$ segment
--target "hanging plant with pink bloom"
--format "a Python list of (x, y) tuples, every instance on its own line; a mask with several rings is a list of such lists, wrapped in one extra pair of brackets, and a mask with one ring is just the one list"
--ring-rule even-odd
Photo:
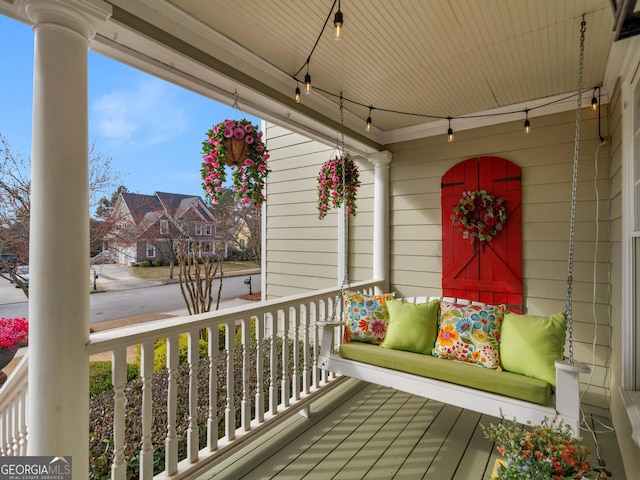
[(236, 198), (240, 198), (243, 203), (261, 207), (265, 199), (263, 191), (266, 180), (270, 171), (267, 165), (269, 154), (262, 140), (263, 133), (247, 119), (242, 119), (237, 121), (226, 119), (207, 131), (207, 138), (202, 144), (203, 161), (201, 171), (205, 196), (211, 203), (216, 204), (223, 195), (227, 178), (227, 166), (230, 170), (232, 178), (231, 188)]
[(337, 208), (341, 206), (344, 201), (348, 215), (356, 216), (356, 204), (357, 190), (360, 185), (358, 168), (349, 155), (329, 160), (322, 165), (320, 172), (317, 178), (318, 183), (317, 187), (318, 193), (318, 213), (319, 219), (323, 219), (331, 208)]

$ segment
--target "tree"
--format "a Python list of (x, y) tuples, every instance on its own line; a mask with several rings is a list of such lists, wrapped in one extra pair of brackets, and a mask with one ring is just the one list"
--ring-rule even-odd
[[(29, 264), (29, 234), (31, 185), (30, 176), (30, 159), (18, 154), (14, 154), (6, 138), (0, 132), (0, 253), (5, 253), (17, 256), (19, 264)], [(110, 156), (95, 151), (95, 145), (92, 145), (89, 154), (89, 185), (90, 205), (94, 206), (98, 195), (118, 184), (120, 175), (113, 169)], [(3, 277), (15, 282), (24, 292), (28, 298), (28, 289), (15, 274), (11, 265), (0, 259), (0, 270)]]
[(242, 259), (253, 260), (259, 267), (261, 263), (262, 235), (262, 220), (261, 209), (235, 198), (231, 190), (226, 190), (224, 194), (220, 199), (218, 204), (214, 204), (210, 207), (216, 219), (218, 236), (224, 240), (230, 248), (229, 256), (237, 255)]

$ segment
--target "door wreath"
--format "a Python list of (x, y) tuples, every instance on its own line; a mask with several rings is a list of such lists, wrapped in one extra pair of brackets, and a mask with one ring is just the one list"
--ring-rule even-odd
[(491, 241), (504, 227), (506, 220), (505, 198), (497, 198), (489, 194), (484, 190), (477, 190), (475, 191), (464, 191), (458, 203), (454, 208), (454, 212), (451, 216), (453, 225), (458, 227), (458, 231), (462, 233), (464, 239), (468, 239), (472, 242), (475, 251), (478, 242), (481, 242), (483, 252), (486, 243)]

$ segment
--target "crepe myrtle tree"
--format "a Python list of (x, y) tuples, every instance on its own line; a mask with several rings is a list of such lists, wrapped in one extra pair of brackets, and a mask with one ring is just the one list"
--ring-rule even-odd
[[(29, 237), (31, 196), (30, 158), (14, 152), (5, 136), (0, 132), (0, 255), (0, 276), (16, 283), (28, 298), (28, 289), (20, 277), (15, 274), (14, 268), (15, 264), (22, 264), (27, 265), (29, 261)], [(119, 183), (120, 174), (113, 169), (111, 156), (95, 151), (95, 143), (89, 150), (89, 184), (90, 206), (95, 206), (99, 195), (115, 187)]]

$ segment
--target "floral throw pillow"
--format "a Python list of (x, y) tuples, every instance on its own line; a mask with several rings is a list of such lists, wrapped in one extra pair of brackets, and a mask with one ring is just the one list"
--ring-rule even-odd
[(387, 309), (386, 300), (395, 296), (392, 294), (385, 294), (372, 296), (350, 291), (345, 291), (343, 295), (346, 326), (344, 338), (344, 342), (358, 342), (376, 344), (381, 344), (386, 333), (389, 319), (389, 315)]
[(496, 306), (462, 305), (441, 301), (438, 335), (432, 354), (436, 357), (466, 362), (501, 371), (499, 352), (500, 329), (506, 309), (504, 305)]

